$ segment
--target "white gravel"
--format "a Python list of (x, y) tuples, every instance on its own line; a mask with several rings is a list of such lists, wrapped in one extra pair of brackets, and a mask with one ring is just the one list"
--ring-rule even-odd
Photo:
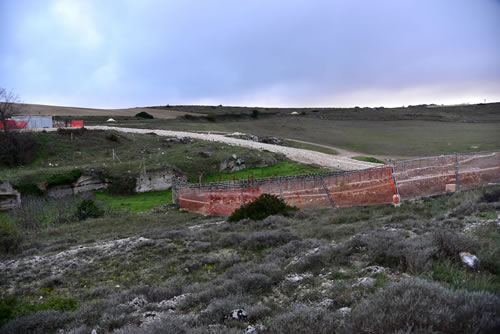
[(265, 150), (277, 153), (282, 153), (289, 159), (303, 163), (310, 164), (314, 164), (323, 167), (340, 170), (357, 170), (380, 166), (380, 164), (359, 161), (344, 157), (332, 155), (314, 151), (270, 144), (262, 143), (246, 140), (228, 137), (216, 134), (207, 134), (191, 132), (163, 130), (142, 129), (102, 126), (86, 126), (85, 128), (91, 130), (113, 130), (128, 133), (140, 133), (138, 134), (154, 133), (159, 136), (178, 137), (184, 137), (210, 141), (220, 142), (232, 145), (257, 149)]

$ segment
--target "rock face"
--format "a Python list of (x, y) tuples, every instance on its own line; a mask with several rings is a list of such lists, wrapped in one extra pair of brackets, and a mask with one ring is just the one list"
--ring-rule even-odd
[(8, 180), (0, 180), (0, 211), (10, 210), (19, 206), (21, 202), (20, 193), (14, 189), (10, 184)]
[(144, 192), (151, 191), (166, 190), (172, 187), (172, 184), (176, 174), (172, 169), (160, 169), (158, 170), (144, 172), (143, 170), (137, 178), (136, 187), (136, 192)]
[(463, 263), (472, 269), (476, 269), (479, 265), (480, 262), (478, 258), (474, 255), (468, 252), (460, 252), (459, 255)]
[(72, 184), (54, 186), (47, 189), (47, 194), (49, 197), (58, 198), (74, 195), (86, 192), (98, 190), (102, 189), (107, 188), (108, 184), (97, 176), (93, 175), (83, 175), (78, 178), (78, 180)]
[(219, 172), (233, 172), (241, 170), (247, 168), (243, 159), (239, 158), (234, 154), (233, 153), (232, 157), (221, 162), (219, 168)]

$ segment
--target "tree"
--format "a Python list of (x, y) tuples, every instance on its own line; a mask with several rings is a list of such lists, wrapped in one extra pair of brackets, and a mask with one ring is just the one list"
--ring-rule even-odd
[(0, 121), (3, 126), (4, 133), (7, 134), (8, 130), (7, 120), (12, 117), (21, 113), (21, 109), (20, 100), (18, 96), (11, 91), (10, 92), (5, 89), (0, 87)]

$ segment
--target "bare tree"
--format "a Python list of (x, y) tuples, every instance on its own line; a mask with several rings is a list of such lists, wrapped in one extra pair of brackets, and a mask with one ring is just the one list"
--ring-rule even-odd
[(21, 106), (19, 97), (11, 91), (10, 92), (5, 89), (0, 87), (0, 121), (3, 126), (4, 133), (8, 132), (7, 120), (12, 117), (21, 113)]

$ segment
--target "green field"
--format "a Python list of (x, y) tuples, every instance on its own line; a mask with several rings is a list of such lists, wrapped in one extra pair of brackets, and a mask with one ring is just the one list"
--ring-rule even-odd
[(123, 210), (137, 213), (138, 212), (143, 212), (148, 211), (155, 207), (160, 205), (172, 203), (172, 190), (170, 189), (165, 191), (155, 191), (143, 193), (139, 193), (129, 196), (112, 195), (105, 192), (96, 192), (96, 197), (106, 203), (113, 210), (123, 211)]
[[(388, 117), (382, 120), (370, 119), (321, 119), (312, 113), (304, 115), (271, 115), (255, 119), (250, 117), (244, 118), (234, 118), (223, 119), (212, 122), (201, 119), (187, 119), (143, 121), (125, 120), (117, 123), (118, 126), (175, 130), (202, 131), (239, 132), (262, 136), (272, 136), (305, 141), (323, 145), (341, 148), (367, 155), (379, 155), (408, 157), (441, 155), (457, 152), (470, 152), (484, 150), (495, 150), (500, 149), (500, 122), (493, 118), (490, 122), (488, 117), (468, 122), (425, 119), (409, 120), (411, 119), (392, 120)], [(90, 121), (89, 124), (103, 124)]]

